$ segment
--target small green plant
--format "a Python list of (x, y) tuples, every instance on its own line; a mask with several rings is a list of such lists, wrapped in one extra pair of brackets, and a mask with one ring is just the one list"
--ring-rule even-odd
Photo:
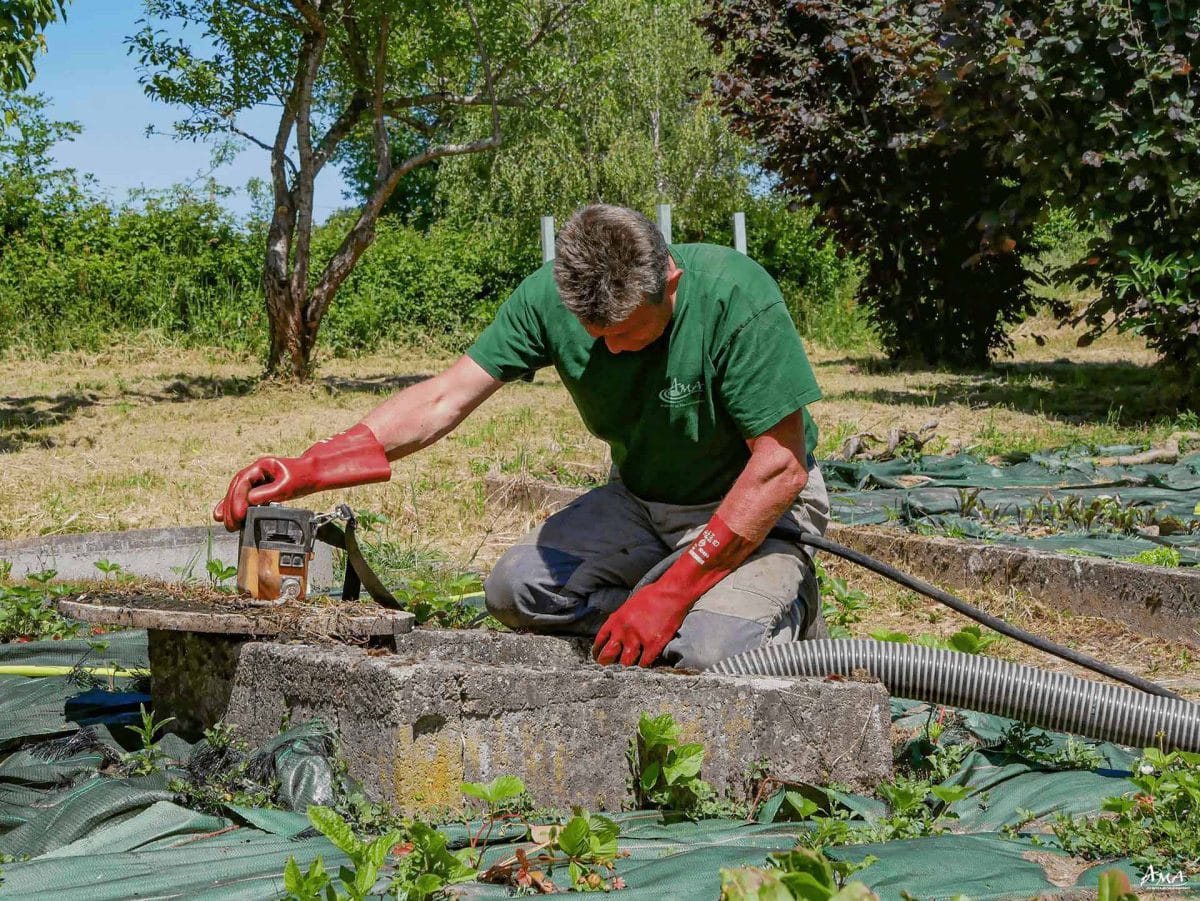
[(94, 567), (103, 573), (106, 581), (112, 575), (120, 575), (123, 571), (122, 566), (118, 563), (104, 559), (100, 559), (93, 562)]
[(551, 873), (554, 865), (566, 862), (571, 886), (575, 891), (605, 891), (623, 888), (623, 883), (618, 877), (606, 878), (611, 873), (618, 850), (619, 825), (613, 820), (598, 814), (590, 814), (576, 807), (572, 817), (564, 826), (553, 833), (550, 851), (558, 854), (550, 860), (547, 872)]
[(987, 649), (1002, 639), (999, 635), (989, 632), (985, 634), (979, 625), (965, 626), (944, 640), (949, 649), (969, 654), (977, 655), (985, 653)]
[(1166, 753), (1156, 748), (1147, 748), (1135, 766), (1131, 780), (1136, 787), (1135, 791), (1106, 799), (1102, 808), (1108, 814), (1097, 818), (1075, 817), (1064, 814), (1057, 816), (1051, 828), (1065, 851), (1089, 859), (1131, 857), (1137, 865), (1172, 869), (1190, 876), (1200, 873), (1200, 754), (1179, 751)]
[(549, 827), (548, 836), (533, 850), (518, 849), (513, 856), (499, 862), (480, 875), (480, 881), (507, 885), (520, 891), (535, 890), (541, 893), (554, 893), (559, 890), (551, 879), (557, 867), (567, 866), (570, 890), (578, 892), (606, 892), (625, 888), (624, 880), (614, 874), (615, 860), (619, 855), (617, 840), (620, 828), (613, 819), (574, 808), (572, 817), (563, 825)]
[(1067, 742), (1060, 750), (1050, 755), (1049, 761), (1053, 767), (1060, 769), (1095, 770), (1103, 764), (1103, 759), (1095, 749), (1069, 736)]
[(226, 565), (220, 560), (216, 558), (209, 558), (206, 563), (206, 569), (211, 586), (218, 589), (223, 588), (225, 582), (236, 577), (237, 573), (237, 566)]
[(720, 872), (721, 884), (721, 901), (871, 901), (878, 898), (860, 881), (844, 884), (848, 876), (862, 866), (830, 861), (820, 851), (802, 847), (790, 851), (772, 854), (769, 868), (722, 868)]
[(1192, 531), (1199, 523), (1186, 523), (1172, 517), (1160, 517), (1160, 508), (1122, 502), (1120, 496), (1099, 495), (1086, 502), (1076, 494), (1057, 498), (1050, 496), (1023, 507), (1012, 504), (988, 508), (981, 503), (971, 503), (960, 498), (960, 509), (965, 502), (970, 509), (970, 516), (1001, 530), (1012, 533), (1042, 535), (1071, 530), (1125, 534), (1138, 534), (1140, 530), (1156, 526), (1183, 532)]
[(476, 867), (480, 865), (494, 826), (501, 821), (516, 821), (529, 828), (531, 837), (538, 828), (546, 835), (539, 847), (531, 851), (519, 850), (515, 856), (499, 862), (480, 875), (483, 881), (503, 884), (520, 889), (535, 888), (543, 892), (555, 891), (554, 884), (550, 880), (556, 867), (567, 866), (572, 890), (585, 892), (618, 889), (624, 885), (612, 872), (617, 850), (618, 825), (611, 818), (588, 813), (577, 807), (566, 824), (549, 828), (532, 826), (509, 807), (527, 796), (523, 782), (517, 777), (502, 775), (487, 783), (464, 782), (461, 787), (465, 794), (483, 801), (487, 808), (483, 823), (471, 838), (469, 849), (463, 852), (464, 858)]
[(264, 808), (275, 808), (280, 785), (277, 777), (265, 778), (254, 765), (250, 755), (248, 743), (237, 737), (237, 727), (231, 724), (218, 723), (204, 731), (204, 741), (189, 758), (183, 775), (168, 781), (168, 789), (175, 792), (184, 806), (217, 815), (224, 815), (227, 805)]
[(957, 819), (957, 815), (947, 810), (948, 805), (967, 796), (969, 788), (932, 785), (926, 780), (898, 776), (894, 781), (880, 784), (878, 792), (889, 805), (889, 815), (881, 820), (866, 827), (867, 842), (883, 842), (939, 834), (945, 831), (948, 820)]
[(477, 872), (468, 859), (469, 851), (452, 852), (448, 850), (446, 836), (424, 823), (414, 820), (407, 823), (408, 840), (399, 849), (400, 854), (388, 890), (399, 901), (422, 901), (441, 896), (446, 886), (474, 878)]
[[(390, 851), (404, 837), (400, 831), (389, 832), (368, 842), (356, 836), (347, 822), (329, 807), (309, 806), (308, 813), (309, 821), (350, 859), (350, 863), (339, 868), (336, 884), (331, 875), (326, 872), (321, 857), (314, 860), (307, 871), (302, 873), (294, 857), (290, 857), (285, 867), (284, 880), (288, 898), (298, 901), (315, 901), (341, 899), (361, 901), (371, 895)], [(415, 898), (431, 896), (427, 894), (411, 896)]]
[(448, 628), (468, 628), (482, 618), (480, 609), (466, 602), (464, 597), (483, 589), (478, 577), (470, 572), (443, 579), (436, 580), (416, 579), (408, 581), (405, 587), (397, 590), (395, 596), (416, 618), (417, 624), (430, 624)]
[[(116, 660), (98, 661), (108, 664), (109, 672), (106, 678), (101, 676), (102, 666), (98, 666), (92, 655), (102, 655), (109, 647), (109, 641), (96, 638), (90, 638), (85, 641), (88, 648), (76, 661), (66, 677), (70, 683), (85, 690), (106, 686), (108, 691), (116, 691), (116, 678), (120, 668)], [(100, 634), (98, 630), (93, 630), (93, 635)]]
[(372, 533), (390, 523), (389, 517), (385, 514), (375, 511), (363, 509), (356, 509), (354, 513), (358, 528), (365, 532)]
[(57, 574), (54, 569), (28, 575), (30, 585), (0, 585), (0, 642), (24, 642), (40, 640), (69, 638), (77, 635), (80, 628), (60, 615), (53, 605), (54, 600), (73, 591), (71, 586), (59, 584), (49, 584)]
[(1038, 814), (1033, 810), (1026, 808), (1019, 807), (1015, 809), (1014, 814), (1016, 821), (1005, 824), (1001, 826), (1000, 832), (1004, 835), (1010, 838), (1015, 838), (1019, 837), (1022, 830), (1031, 823), (1035, 822), (1038, 818)]
[(883, 842), (941, 834), (958, 815), (947, 810), (948, 805), (967, 796), (969, 788), (933, 785), (927, 780), (899, 774), (893, 781), (882, 783), (877, 792), (888, 805), (888, 815), (860, 820), (847, 808), (831, 799), (826, 813), (820, 815), (821, 808), (812, 800), (797, 794), (786, 798), (795, 810), (797, 819), (810, 821), (813, 828), (802, 836), (801, 843), (813, 850), (831, 846)]
[(944, 782), (960, 770), (966, 757), (972, 752), (973, 748), (970, 744), (949, 744), (945, 745), (936, 745), (933, 751), (927, 756), (926, 760), (930, 768), (933, 778), (939, 782)]
[(1065, 744), (1056, 750), (1052, 750), (1054, 743), (1048, 734), (1026, 722), (1018, 721), (1004, 731), (996, 753), (1014, 756), (1045, 769), (1096, 769), (1103, 763), (1102, 758), (1093, 747), (1069, 737)]
[(863, 590), (850, 588), (846, 580), (829, 574), (818, 559), (815, 563), (815, 569), (822, 601), (822, 610), (831, 638), (847, 638), (851, 636), (850, 626), (861, 621), (865, 610), (869, 607), (869, 599)]
[(1099, 878), (1097, 889), (1097, 901), (1138, 901), (1138, 896), (1134, 891), (1127, 876), (1119, 870), (1114, 870), (1103, 871)]
[(1001, 636), (991, 633), (984, 633), (979, 625), (965, 626), (946, 638), (927, 634), (920, 635), (915, 638), (903, 632), (885, 629), (877, 630), (870, 633), (873, 639), (898, 643), (912, 643), (924, 646), (952, 650), (969, 654), (983, 654), (987, 649), (1001, 640)]
[(1042, 730), (1024, 721), (1016, 721), (1002, 734), (997, 753), (1018, 757), (1033, 762), (1045, 760), (1049, 755), (1048, 749), (1052, 744), (1052, 739)]
[[(405, 827), (405, 820), (385, 803), (374, 802), (357, 790), (341, 796), (335, 808), (352, 826), (356, 831), (377, 834)], [(334, 761), (335, 769), (341, 777), (349, 776), (344, 759), (336, 757)]]
[(633, 792), (637, 806), (656, 809), (694, 817), (703, 803), (712, 800), (715, 794), (710, 785), (699, 777), (705, 754), (703, 745), (696, 743), (680, 744), (681, 728), (669, 713), (653, 717), (643, 713), (640, 718), (637, 733), (631, 741), (628, 756), (633, 777)]
[[(201, 546), (193, 554), (185, 564), (169, 567), (176, 576), (178, 581), (188, 585), (196, 580), (195, 568), (206, 548)], [(207, 559), (212, 560), (212, 532), (210, 528), (207, 538)]]
[(141, 746), (138, 750), (125, 754), (122, 761), (124, 767), (131, 775), (148, 775), (154, 772), (165, 759), (166, 755), (159, 746), (156, 736), (168, 723), (175, 721), (175, 716), (157, 721), (151, 711), (147, 711), (144, 704), (139, 705), (141, 720), (140, 725), (129, 725), (125, 727), (138, 736)]
[(979, 496), (983, 488), (977, 487), (972, 489), (962, 488), (958, 489), (958, 514), (963, 517), (974, 517), (975, 513), (985, 514), (987, 508)]
[(1182, 562), (1181, 554), (1176, 548), (1163, 546), (1147, 550), (1126, 558), (1122, 558), (1125, 562), (1166, 567), (1180, 567)]
[(315, 858), (306, 872), (302, 872), (294, 857), (289, 857), (284, 869), (284, 883), (288, 901), (321, 901), (338, 897), (332, 888), (332, 877), (325, 869), (322, 857)]
[(490, 783), (463, 782), (459, 788), (465, 794), (483, 801), (487, 807), (483, 825), (471, 838), (470, 848), (475, 854), (473, 862), (478, 866), (495, 825), (502, 820), (517, 816), (503, 812), (502, 806), (521, 797), (525, 792), (525, 785), (519, 778), (509, 775), (496, 776)]

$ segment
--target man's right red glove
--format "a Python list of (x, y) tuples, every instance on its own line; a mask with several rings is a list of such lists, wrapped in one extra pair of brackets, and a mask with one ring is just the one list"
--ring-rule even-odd
[(223, 523), (229, 531), (236, 531), (245, 519), (249, 505), (259, 505), (300, 497), (323, 490), (387, 481), (392, 473), (385, 449), (368, 426), (360, 423), (350, 429), (316, 443), (297, 458), (265, 456), (234, 475), (224, 498), (213, 510), (213, 519)]

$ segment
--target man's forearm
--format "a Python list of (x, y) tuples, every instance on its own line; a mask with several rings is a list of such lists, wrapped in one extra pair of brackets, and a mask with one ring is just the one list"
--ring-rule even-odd
[(802, 424), (798, 434), (765, 434), (756, 439), (750, 460), (717, 509), (716, 514), (741, 540), (731, 542), (717, 562), (730, 569), (739, 565), (761, 544), (780, 517), (790, 508), (807, 484), (808, 474), (800, 449), (805, 448)]
[(363, 420), (384, 447), (389, 460), (396, 460), (432, 444), (452, 430), (503, 383), (490, 378), (475, 362), (464, 356), (450, 368), (436, 376), (401, 390), (370, 412)]

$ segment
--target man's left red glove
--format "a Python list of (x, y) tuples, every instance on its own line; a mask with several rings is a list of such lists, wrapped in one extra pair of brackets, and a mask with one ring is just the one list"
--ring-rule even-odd
[(596, 638), (592, 651), (597, 662), (606, 665), (618, 662), (625, 666), (639, 665), (646, 668), (656, 660), (678, 631), (690, 609), (701, 596), (737, 567), (745, 555), (749, 542), (732, 531), (715, 513), (707, 526), (683, 555), (655, 582), (635, 593), (605, 621)]

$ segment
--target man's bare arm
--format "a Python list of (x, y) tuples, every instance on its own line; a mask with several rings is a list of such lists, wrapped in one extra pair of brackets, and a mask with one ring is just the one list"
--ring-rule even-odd
[(223, 499), (213, 508), (213, 517), (232, 532), (241, 527), (250, 505), (280, 502), (326, 490), (385, 481), (391, 476), (390, 462), (431, 444), (451, 430), (502, 385), (471, 359), (463, 355), (452, 367), (436, 376), (397, 393), (348, 430), (316, 443), (298, 457), (264, 456), (238, 472), (231, 481)]
[(762, 542), (783, 513), (791, 506), (807, 484), (808, 479), (806, 443), (802, 410), (789, 415), (763, 434), (747, 441), (752, 456), (718, 508), (717, 513), (730, 529), (744, 540), (728, 550), (736, 553), (737, 559), (721, 560), (727, 566), (736, 567)]
[(401, 390), (369, 413), (362, 421), (369, 428), (384, 447), (389, 460), (393, 461), (430, 445), (455, 428), (476, 408), (505, 383), (495, 379), (467, 355), (463, 355), (452, 366), (434, 377)]

